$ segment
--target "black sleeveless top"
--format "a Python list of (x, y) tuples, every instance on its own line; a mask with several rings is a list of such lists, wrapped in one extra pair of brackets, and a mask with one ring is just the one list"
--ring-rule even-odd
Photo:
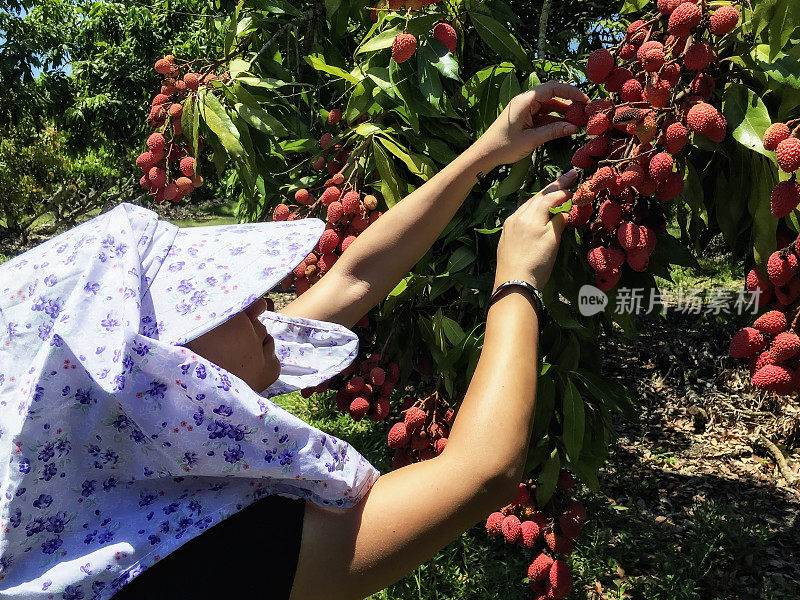
[(211, 527), (144, 571), (113, 596), (113, 600), (174, 600), (178, 598), (191, 598), (197, 600), (245, 597), (266, 597), (277, 600), (289, 600), (299, 555), (306, 501), (278, 496), (267, 496)]

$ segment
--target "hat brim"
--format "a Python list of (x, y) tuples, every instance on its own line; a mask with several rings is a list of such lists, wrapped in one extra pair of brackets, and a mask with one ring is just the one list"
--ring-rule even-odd
[[(317, 219), (304, 219), (295, 221), (185, 228), (178, 229), (141, 301), (142, 333), (170, 344), (182, 345), (212, 330), (271, 290), (293, 270), (315, 247), (325, 228), (325, 223)], [(259, 318), (275, 341), (276, 354), (281, 364), (281, 376), (268, 390), (255, 390), (268, 397), (318, 384), (341, 372), (355, 357), (358, 350), (358, 337), (342, 325), (282, 315), (267, 310)]]

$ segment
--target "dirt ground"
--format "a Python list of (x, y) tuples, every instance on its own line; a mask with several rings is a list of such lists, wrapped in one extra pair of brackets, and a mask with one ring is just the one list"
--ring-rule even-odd
[[(778, 398), (752, 387), (745, 361), (728, 358), (728, 343), (736, 327), (674, 313), (665, 320), (650, 318), (642, 323), (642, 334), (635, 342), (615, 335), (602, 339), (604, 375), (620, 379), (632, 391), (640, 416), (638, 422), (617, 421), (619, 439), (601, 476), (601, 487), (612, 503), (623, 504), (633, 498), (658, 522), (674, 528), (677, 537), (688, 525), (699, 502), (722, 503), (732, 510), (732, 517), (744, 523), (761, 525), (770, 533), (763, 577), (800, 583), (800, 532), (798, 525), (800, 494), (796, 485), (786, 481), (777, 466), (776, 460), (761, 438), (770, 439), (786, 456), (789, 477), (800, 479), (800, 455), (796, 449), (800, 426), (800, 402), (795, 398)], [(653, 482), (643, 494), (641, 481)]]

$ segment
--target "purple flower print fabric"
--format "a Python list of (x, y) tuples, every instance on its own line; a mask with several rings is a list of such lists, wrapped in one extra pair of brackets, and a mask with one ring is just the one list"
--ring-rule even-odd
[[(354, 334), (339, 325), (266, 313), (260, 317), (275, 338), (282, 369), (281, 379), (268, 389), (258, 394), (237, 377), (179, 345), (209, 325), (176, 325), (166, 305), (175, 306), (173, 293), (184, 297), (194, 314), (216, 313), (216, 325), (270, 288), (310, 250), (319, 232), (290, 227), (270, 230), (283, 245), (272, 256), (275, 271), (262, 280), (263, 290), (247, 289), (228, 295), (217, 293), (208, 278), (220, 280), (226, 270), (221, 253), (202, 275), (190, 258), (191, 243), (147, 209), (124, 204), (0, 265), (0, 465), (0, 598), (106, 600), (133, 578), (195, 536), (263, 496), (278, 493), (311, 500), (319, 505), (346, 508), (361, 500), (380, 473), (347, 443), (312, 427), (270, 402), (270, 396), (319, 383), (343, 369), (355, 356), (358, 345)], [(263, 244), (264, 229), (242, 228), (239, 246)], [(156, 299), (150, 285), (161, 284), (166, 272), (174, 290)], [(167, 271), (178, 254), (184, 262), (182, 273)], [(225, 285), (234, 286), (240, 272)]]

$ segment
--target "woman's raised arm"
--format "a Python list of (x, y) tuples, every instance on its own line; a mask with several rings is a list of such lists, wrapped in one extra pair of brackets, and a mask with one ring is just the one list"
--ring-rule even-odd
[(280, 311), (285, 314), (329, 321), (351, 326), (387, 295), (416, 262), (425, 254), (452, 218), (477, 180), (478, 173), (486, 173), (498, 165), (512, 163), (523, 158), (546, 141), (574, 133), (578, 128), (563, 121), (550, 122), (540, 126), (536, 126), (535, 115), (558, 110), (564, 106), (556, 98), (585, 102), (589, 99), (578, 89), (563, 83), (547, 82), (512, 99), (498, 118), (474, 144), (422, 186), (396, 204), (357, 238), (326, 275), (308, 291)]

